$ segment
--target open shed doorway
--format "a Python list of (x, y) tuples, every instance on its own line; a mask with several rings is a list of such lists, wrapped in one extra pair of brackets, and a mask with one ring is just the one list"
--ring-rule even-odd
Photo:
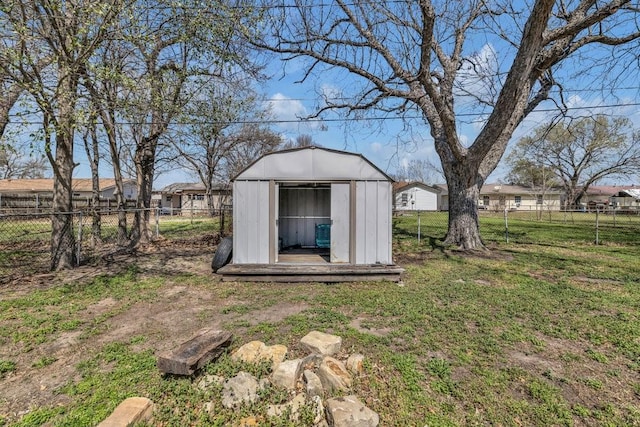
[(280, 183), (278, 193), (278, 228), (278, 263), (301, 263), (310, 264), (330, 262), (331, 244), (330, 236), (331, 220), (331, 185), (327, 183)]

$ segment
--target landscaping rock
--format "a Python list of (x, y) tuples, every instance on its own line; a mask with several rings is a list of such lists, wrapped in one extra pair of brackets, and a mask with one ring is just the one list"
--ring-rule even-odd
[(226, 381), (223, 386), (222, 397), (222, 403), (224, 407), (230, 408), (249, 402), (249, 403), (254, 402), (258, 399), (257, 393), (259, 386), (257, 379), (247, 372), (239, 372), (236, 376)]
[(296, 388), (297, 381), (300, 377), (303, 365), (303, 359), (296, 359), (285, 361), (279, 364), (274, 371), (271, 377), (271, 382), (276, 386), (292, 390)]
[(359, 375), (364, 373), (364, 368), (363, 364), (364, 360), (364, 355), (360, 354), (351, 354), (347, 360), (346, 365), (347, 368), (352, 374)]
[(286, 346), (280, 345), (266, 346), (262, 341), (252, 341), (237, 349), (230, 357), (234, 360), (240, 360), (249, 363), (256, 363), (265, 360), (272, 360), (272, 369), (275, 369), (276, 366), (283, 361), (288, 350)]
[(338, 360), (328, 356), (326, 356), (320, 366), (317, 374), (322, 383), (324, 390), (328, 392), (335, 391), (344, 391), (351, 387), (352, 379), (343, 363)]
[(267, 346), (264, 351), (260, 356), (261, 360), (272, 360), (272, 369), (275, 370), (278, 364), (283, 362), (288, 351), (287, 347), (283, 345), (273, 345), (271, 346)]
[(264, 421), (263, 417), (250, 416), (250, 417), (243, 418), (238, 422), (237, 427), (248, 427), (259, 426), (263, 425)]
[(267, 412), (267, 416), (272, 417), (280, 417), (288, 411), (290, 412), (289, 419), (291, 421), (297, 421), (300, 416), (300, 410), (306, 403), (306, 399), (304, 394), (297, 394), (291, 401), (284, 404), (278, 405), (269, 405)]
[(325, 410), (321, 396), (312, 396), (311, 400), (315, 406), (316, 411), (316, 415), (314, 419), (314, 427), (322, 427), (327, 426), (325, 414)]
[(350, 395), (350, 396), (328, 399), (326, 402), (326, 414), (329, 425), (336, 427), (377, 427), (379, 423), (379, 415), (375, 412), (361, 403), (356, 396)]
[(314, 372), (309, 370), (305, 370), (303, 374), (306, 386), (306, 392), (308, 396), (313, 397), (323, 397), (324, 391), (320, 378)]
[(342, 338), (338, 336), (328, 334), (317, 331), (312, 331), (302, 338), (300, 342), (305, 349), (312, 353), (316, 353), (328, 356), (333, 355), (340, 351), (342, 343)]
[(231, 354), (231, 359), (235, 361), (241, 361), (249, 363), (255, 363), (257, 359), (263, 348), (265, 348), (265, 344), (260, 341), (252, 341), (243, 345), (236, 350)]
[(140, 397), (132, 397), (126, 399), (119, 404), (109, 417), (98, 424), (98, 427), (128, 427), (141, 422), (148, 422), (151, 418), (154, 406), (152, 401), (146, 398)]

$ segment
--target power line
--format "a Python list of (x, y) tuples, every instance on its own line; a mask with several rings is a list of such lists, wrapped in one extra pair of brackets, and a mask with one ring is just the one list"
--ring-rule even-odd
[[(406, 120), (413, 120), (424, 119), (419, 115), (413, 116), (381, 116), (330, 118), (309, 118), (287, 119), (259, 120), (210, 121), (176, 122), (172, 122), (171, 125), (195, 125), (199, 124), (206, 125), (234, 124), (241, 125), (267, 125), (290, 124), (321, 123), (350, 122), (385, 121)], [(591, 106), (567, 107), (565, 111), (588, 111), (609, 108), (632, 107), (640, 106), (640, 102), (626, 103), (597, 105)], [(488, 113), (461, 113), (454, 115), (457, 117), (486, 117)], [(117, 121), (116, 125), (145, 125), (150, 124), (147, 122), (121, 121)], [(532, 112), (536, 113), (557, 112), (558, 108), (550, 108), (546, 109), (537, 109)], [(41, 121), (23, 121), (19, 124), (30, 125), (40, 125), (45, 124)], [(22, 116), (16, 115), (12, 115), (13, 118)]]

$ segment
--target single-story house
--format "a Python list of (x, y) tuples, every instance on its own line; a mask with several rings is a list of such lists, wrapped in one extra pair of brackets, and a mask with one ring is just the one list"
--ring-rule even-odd
[[(511, 185), (496, 183), (483, 184), (478, 202), (479, 209), (500, 211), (505, 209), (512, 210), (560, 210), (564, 205), (564, 191), (560, 188), (553, 188), (542, 191), (538, 189), (516, 185)], [(614, 207), (630, 209), (635, 206), (640, 209), (640, 203), (633, 196), (633, 186), (590, 186), (582, 200), (582, 204), (586, 210), (598, 207)], [(437, 184), (436, 187), (440, 189), (440, 210), (448, 210), (448, 193), (446, 184)]]
[(375, 279), (398, 280), (402, 270), (392, 264), (392, 179), (360, 154), (312, 146), (278, 151), (264, 155), (239, 173), (233, 180), (233, 240), (232, 263), (219, 270), (225, 280), (310, 281), (338, 281)]
[[(157, 205), (161, 209), (163, 213), (180, 213), (184, 215), (199, 214), (209, 212), (209, 201), (207, 200), (205, 187), (203, 183), (199, 182), (197, 183), (176, 183), (168, 185), (160, 190)], [(230, 184), (220, 183), (216, 183), (213, 187), (213, 209), (217, 210), (230, 203), (231, 189)]]
[(439, 210), (441, 189), (437, 187), (433, 187), (418, 181), (412, 182), (397, 182), (393, 184), (393, 190), (394, 210), (399, 211), (415, 210), (424, 211), (435, 211)]
[[(561, 206), (560, 201), (562, 192), (557, 189), (548, 189), (544, 191), (527, 187), (516, 185), (511, 185), (496, 183), (487, 183), (481, 189), (478, 204), (478, 209), (501, 211), (506, 209), (511, 210), (559, 210)], [(448, 210), (449, 202), (447, 184), (438, 184), (434, 187), (440, 188), (440, 210)]]
[[(32, 208), (38, 209), (50, 206), (53, 195), (54, 180), (50, 178), (43, 178), (39, 179), (10, 179), (0, 180), (0, 207)], [(93, 192), (92, 178), (72, 178), (72, 195), (75, 207), (83, 207), (89, 205)], [(100, 200), (115, 200), (117, 189), (114, 179), (99, 179)], [(136, 180), (128, 179), (123, 182), (124, 200), (135, 200), (137, 196)]]

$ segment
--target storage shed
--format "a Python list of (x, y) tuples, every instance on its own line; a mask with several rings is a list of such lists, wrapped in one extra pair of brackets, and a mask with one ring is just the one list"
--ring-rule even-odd
[(376, 279), (397, 280), (402, 270), (392, 263), (392, 179), (361, 155), (342, 151), (317, 147), (304, 147), (270, 153), (260, 158), (237, 175), (233, 181), (233, 242), (232, 263), (219, 270), (225, 279), (236, 280), (242, 278), (253, 280), (310, 281), (334, 281)]

